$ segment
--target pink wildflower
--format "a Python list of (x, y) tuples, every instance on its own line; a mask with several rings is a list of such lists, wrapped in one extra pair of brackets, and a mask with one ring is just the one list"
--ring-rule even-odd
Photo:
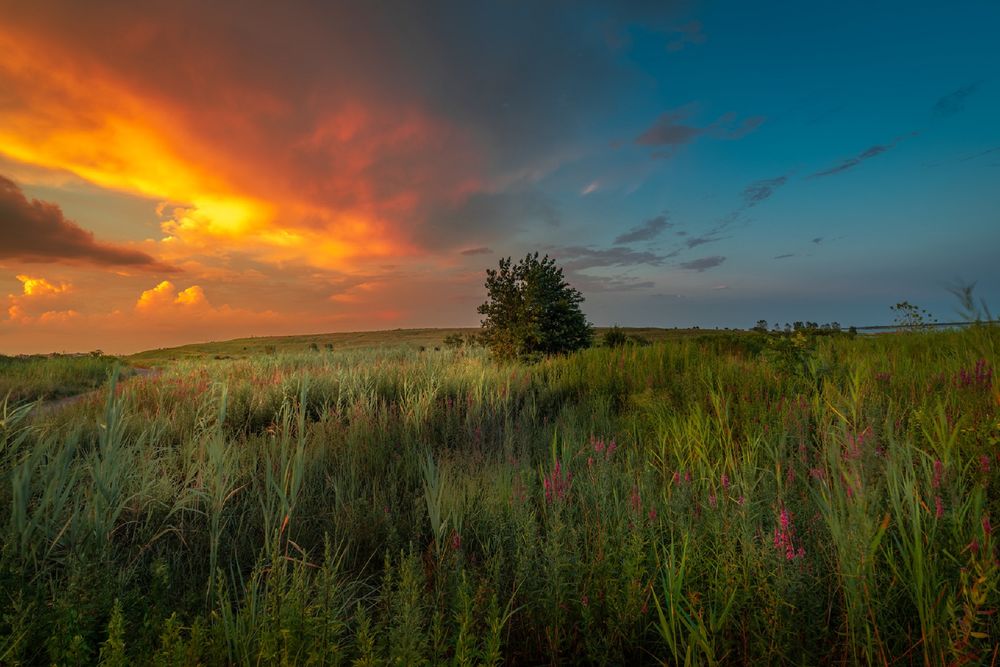
[(630, 505), (633, 511), (637, 512), (641, 511), (642, 502), (639, 491), (637, 486), (633, 486), (630, 497)]
[(546, 502), (550, 504), (556, 501), (560, 501), (564, 500), (569, 490), (572, 479), (572, 473), (567, 472), (563, 473), (560, 461), (557, 460), (553, 471), (543, 479)]
[(943, 502), (940, 496), (935, 496), (935, 518), (940, 519), (944, 516), (944, 511)]
[(709, 496), (709, 503), (712, 508), (715, 508), (717, 505), (717, 498), (715, 494), (714, 493)]
[(728, 476), (724, 472), (721, 477), (721, 484), (724, 490), (728, 490), (730, 485), (730, 481)]
[(991, 468), (990, 465), (990, 457), (984, 454), (979, 457), (980, 467), (980, 472), (984, 474), (988, 474)]
[(581, 598), (581, 603), (583, 607), (588, 607), (589, 605), (589, 600), (588, 596), (584, 595)]
[(937, 458), (934, 463), (934, 475), (932, 481), (932, 487), (936, 489), (940, 487), (944, 469), (942, 461)]
[(795, 542), (795, 530), (789, 513), (786, 508), (782, 507), (779, 516), (779, 525), (775, 528), (773, 542), (774, 546), (778, 552), (784, 555), (786, 560), (791, 561), (804, 556), (805, 554), (804, 548), (800, 546), (796, 549)]
[(460, 535), (457, 531), (453, 531), (452, 534), (451, 546), (453, 550), (458, 551), (461, 547), (461, 539)]

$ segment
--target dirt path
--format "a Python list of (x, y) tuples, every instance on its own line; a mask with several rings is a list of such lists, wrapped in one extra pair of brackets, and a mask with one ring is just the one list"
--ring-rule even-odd
[[(93, 390), (40, 403), (34, 411), (36, 415), (55, 412), (80, 402), (88, 398), (105, 392), (106, 388), (102, 387)], [(123, 383), (127, 382), (134, 377), (144, 377), (155, 378), (162, 374), (162, 370), (157, 368), (134, 367), (135, 373), (126, 378), (120, 378), (118, 383)]]

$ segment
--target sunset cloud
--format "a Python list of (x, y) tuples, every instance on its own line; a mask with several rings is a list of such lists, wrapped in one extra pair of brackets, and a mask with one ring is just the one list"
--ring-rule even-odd
[(66, 296), (73, 291), (73, 285), (62, 281), (54, 283), (42, 277), (20, 274), (15, 277), (21, 284), (21, 294), (7, 294), (7, 316), (10, 321), (22, 324), (60, 320), (76, 317), (78, 313), (66, 304)]
[(29, 200), (14, 182), (0, 175), (0, 259), (6, 258), (35, 263), (50, 262), (81, 262), (104, 266), (127, 266), (150, 270), (167, 271), (174, 270), (145, 253), (120, 246), (97, 241), (92, 233), (65, 218), (59, 206), (37, 200)]
[(32, 277), (21, 274), (15, 277), (22, 283), (24, 296), (37, 296), (54, 295), (68, 292), (72, 289), (72, 285), (62, 282), (56, 285), (41, 277)]
[(140, 311), (156, 311), (172, 307), (191, 308), (210, 307), (203, 290), (199, 285), (193, 285), (179, 292), (176, 287), (171, 281), (162, 281), (153, 288), (143, 291), (135, 305), (136, 309)]

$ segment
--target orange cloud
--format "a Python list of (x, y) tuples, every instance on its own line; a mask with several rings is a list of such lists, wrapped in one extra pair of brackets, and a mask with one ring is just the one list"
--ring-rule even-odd
[(163, 281), (151, 289), (143, 291), (136, 303), (135, 308), (140, 311), (156, 311), (164, 308), (177, 307), (191, 308), (196, 307), (211, 307), (201, 286), (194, 285), (179, 292), (173, 283), (169, 281)]
[[(114, 52), (115, 47), (73, 46), (76, 35), (50, 34), (44, 23), (17, 26), (14, 21), (0, 27), (0, 87), (15, 92), (13, 104), (0, 105), (0, 155), (29, 165), (68, 172), (104, 188), (160, 199), (162, 235), (158, 253), (162, 259), (179, 260), (195, 252), (218, 255), (237, 250), (269, 262), (304, 261), (318, 267), (342, 269), (363, 258), (409, 255), (420, 252), (414, 237), (431, 202), (463, 197), (479, 180), (475, 146), (469, 135), (433, 117), (412, 101), (388, 106), (362, 91), (333, 100), (309, 99), (307, 112), (293, 107), (280, 95), (219, 78), (211, 80), (221, 104), (168, 94), (123, 71), (134, 54)], [(142, 48), (152, 48), (147, 33), (157, 31), (136, 20), (125, 29)], [(202, 62), (193, 62), (191, 54), (176, 53), (176, 67), (197, 70), (197, 77), (212, 77)]]
[(72, 285), (64, 282), (54, 285), (44, 278), (39, 277), (35, 278), (20, 274), (15, 277), (23, 284), (23, 294), (27, 296), (36, 296), (53, 295), (67, 292), (72, 289)]
[(60, 318), (64, 319), (76, 316), (78, 314), (74, 309), (59, 310), (52, 307), (64, 303), (63, 297), (73, 291), (72, 284), (65, 282), (53, 283), (42, 277), (34, 277), (22, 274), (18, 274), (16, 278), (22, 285), (22, 294), (8, 294), (8, 303), (7, 312), (9, 321), (25, 324), (41, 321), (53, 321)]
[(80, 314), (71, 308), (59, 311), (58, 306), (63, 303), (63, 296), (73, 291), (73, 287), (70, 283), (62, 282), (55, 284), (44, 278), (20, 274), (15, 277), (22, 283), (22, 294), (8, 294), (8, 305), (7, 312), (9, 321), (23, 325), (35, 323), (46, 323), (58, 321), (66, 321)]

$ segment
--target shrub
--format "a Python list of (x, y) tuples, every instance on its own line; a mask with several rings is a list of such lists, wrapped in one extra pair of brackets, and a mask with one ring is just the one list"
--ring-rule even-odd
[(629, 337), (621, 327), (615, 325), (608, 330), (604, 335), (603, 339), (603, 343), (605, 347), (615, 348), (625, 346), (629, 341)]
[(446, 347), (452, 349), (462, 348), (466, 341), (460, 333), (452, 333), (445, 336), (443, 342)]

